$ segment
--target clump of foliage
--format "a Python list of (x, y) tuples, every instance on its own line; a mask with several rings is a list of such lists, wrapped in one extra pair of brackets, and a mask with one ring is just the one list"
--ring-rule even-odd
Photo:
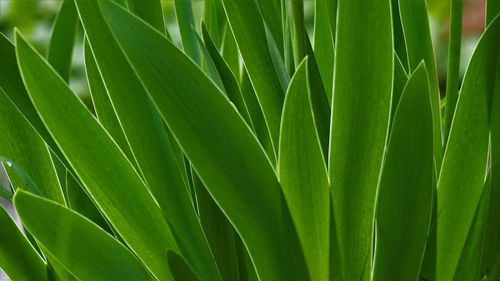
[[(316, 0), (313, 37), (306, 32), (303, 0), (206, 0), (203, 23), (194, 22), (191, 1), (174, 1), (181, 41), (175, 44), (165, 28), (160, 0), (66, 0), (57, 16), (47, 58), (41, 57), (17, 31), (14, 43), (0, 35), (0, 154), (14, 191), (1, 193), (12, 200), (25, 230), (21, 233), (7, 213), (0, 208), (0, 266), (14, 280), (415, 280), (496, 280), (500, 274), (500, 78), (500, 19), (495, 17), (500, 8), (500, 1), (488, 0), (487, 27), (475, 49), (463, 81), (459, 84), (461, 0), (451, 0), (450, 46), (446, 96), (441, 101), (425, 0)], [(80, 23), (85, 33), (84, 58), (92, 105), (87, 108), (68, 86), (74, 35)]]

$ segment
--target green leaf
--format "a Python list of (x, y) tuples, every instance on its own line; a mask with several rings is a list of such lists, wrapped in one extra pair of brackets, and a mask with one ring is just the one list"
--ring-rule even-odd
[(68, 205), (69, 208), (78, 213), (84, 216), (92, 221), (108, 232), (112, 233), (107, 221), (103, 217), (101, 213), (89, 196), (85, 191), (79, 182), (67, 171), (65, 177), (65, 182)]
[(429, 24), (427, 9), (425, 0), (399, 0), (399, 9), (407, 51), (409, 67), (409, 73), (413, 72), (423, 59), (425, 62), (428, 72), (432, 106), (433, 111), (434, 141), (434, 154), (436, 166), (438, 171), (440, 170), (443, 154), (443, 141), (441, 124), (440, 99), (437, 71)]
[(391, 0), (392, 17), (393, 25), (394, 50), (401, 60), (405, 69), (409, 68), (408, 67), (408, 62), (405, 39), (399, 10), (399, 0)]
[(488, 26), (496, 17), (500, 12), (500, 1), (498, 0), (486, 0), (486, 25)]
[(125, 136), (108, 94), (106, 87), (100, 73), (94, 56), (87, 40), (85, 40), (84, 47), (84, 56), (86, 75), (90, 93), (96, 116), (99, 122), (113, 138), (131, 161), (134, 159), (128, 143)]
[(36, 52), (17, 33), (16, 40), (16, 49), (21, 72), (30, 97), (42, 119), (85, 187), (105, 215), (127, 243), (153, 273), (156, 277), (167, 278), (171, 275), (162, 262), (166, 248), (176, 248), (176, 244), (168, 226), (162, 215), (159, 207), (134, 168), (104, 129), (97, 122), (92, 115), (64, 82)]
[(61, 76), (65, 81), (69, 81), (70, 75), (73, 50), (73, 46), (75, 42), (77, 28), (78, 26), (78, 17), (74, 1), (64, 1), (61, 5), (60, 10), (55, 20), (49, 45), (48, 55), (47, 60), (52, 66)]
[(222, 280), (238, 280), (238, 268), (236, 246), (236, 237), (237, 235), (233, 227), (207, 191), (196, 174), (194, 174), (193, 178), (196, 194), (196, 199), (200, 220), (204, 229), (221, 274)]
[[(2, 133), (0, 140), (0, 155), (6, 158), (5, 160), (11, 161), (11, 166), (7, 165), (6, 170), (14, 190), (20, 188), (24, 189), (35, 188), (44, 196), (50, 199), (64, 204), (65, 200), (53, 166), (49, 151), (41, 138), (23, 117), (8, 98), (4, 91), (0, 88), (0, 108), (2, 108), (2, 114), (0, 114), (0, 130)], [(18, 167), (23, 171), (17, 171)]]
[(490, 203), (484, 249), (482, 264), (482, 273), (487, 274), (488, 280), (496, 280), (500, 275), (500, 252), (496, 250), (500, 247), (500, 159), (500, 152), (499, 148), (496, 144), (500, 143), (500, 69), (499, 65), (500, 61), (497, 60), (497, 65), (495, 81), (495, 87), (492, 93), (491, 114), (490, 121), (491, 165), (490, 169), (491, 181), (491, 188)]
[[(129, 8), (132, 12), (147, 22), (157, 30), (162, 33), (166, 34), (166, 31), (163, 12), (161, 0), (126, 0)], [(121, 2), (124, 4), (125, 0), (112, 0), (118, 3)]]
[(280, 84), (268, 47), (264, 24), (262, 17), (256, 4), (254, 1), (244, 1), (222, 0), (231, 29), (235, 38), (256, 94), (265, 119), (275, 152), (279, 141), (279, 130), (281, 117), (281, 113), (284, 99), (284, 92)]
[(394, 71), (393, 75), (394, 75), (392, 95), (391, 112), (391, 124), (392, 124), (396, 110), (398, 105), (405, 86), (408, 80), (408, 75), (405, 70), (403, 65), (398, 55), (394, 52)]
[(316, 0), (315, 5), (314, 38), (314, 52), (325, 90), (330, 104), (331, 104), (332, 100), (333, 83), (332, 82), (333, 78), (334, 58), (334, 42), (335, 26), (330, 24), (336, 22), (331, 19), (336, 17), (336, 10), (337, 0)]
[(178, 254), (171, 250), (167, 250), (167, 256), (168, 266), (169, 266), (173, 276), (173, 280), (178, 281), (201, 281), (200, 277), (195, 273), (189, 264)]
[[(27, 93), (22, 80), (17, 63), (15, 48), (13, 44), (1, 32), (0, 37), (0, 58), (2, 62), (0, 65), (0, 85), (10, 101), (14, 104), (16, 108), (29, 123), (43, 139), (60, 160), (65, 161), (65, 160), (54, 141), (42, 122)], [(65, 162), (62, 163), (68, 166), (70, 166)]]
[(256, 0), (259, 7), (264, 21), (266, 25), (269, 29), (273, 39), (276, 43), (280, 54), (283, 54), (283, 35), (282, 18), (281, 5), (280, 0)]
[(372, 251), (372, 238), (376, 191), (388, 128), (391, 98), (393, 57), (391, 10), (389, 1), (369, 0), (360, 1), (338, 0), (336, 52), (335, 58), (334, 97), (332, 111), (329, 166), (335, 219), (339, 244), (340, 263), (335, 269), (342, 272), (341, 280), (352, 280), (369, 279)]
[(202, 33), (205, 45), (215, 65), (224, 85), (227, 94), (229, 98), (235, 105), (239, 112), (252, 129), (253, 126), (247, 106), (241, 91), (237, 80), (222, 56), (218, 51), (208, 32), (206, 27), (202, 22)]
[[(491, 198), (491, 178), (489, 173), (484, 186), (479, 204), (475, 214), (473, 222), (469, 230), (468, 236), (460, 257), (460, 261), (453, 279), (458, 281), (462, 280), (466, 281), (471, 280), (479, 280), (485, 274), (491, 272), (481, 272), (481, 266), (482, 256), (485, 249), (484, 244), (487, 225)], [(492, 280), (497, 280), (489, 276), (488, 277)]]
[(295, 65), (297, 70), (299, 65), (306, 56), (306, 42), (305, 42), (307, 34), (305, 29), (304, 8), (304, 0), (295, 0), (289, 2), (290, 12), (291, 26), (291, 30), (294, 58)]
[(433, 185), (433, 139), (432, 114), (427, 75), (425, 64), (421, 63), (411, 76), (405, 87), (395, 114), (378, 192), (378, 197), (376, 221), (376, 242), (374, 270), (373, 280), (417, 280), (424, 253), (431, 216)]
[(311, 98), (308, 83), (309, 79), (307, 69), (309, 60), (305, 59), (299, 66), (291, 81), (285, 100), (281, 125), (279, 153), (279, 174), (280, 182), (302, 245), (312, 280), (327, 280), (329, 276), (329, 253), (330, 191), (327, 170), (312, 110)]
[(193, 13), (192, 5), (192, 1), (178, 0), (174, 0), (174, 5), (178, 23), (182, 44), (185, 54), (192, 58), (197, 64), (201, 64), (201, 55), (195, 30), (194, 18)]
[(172, 227), (181, 254), (195, 269), (199, 275), (206, 279), (220, 279), (216, 265), (192, 204), (184, 178), (171, 141), (164, 123), (154, 104), (148, 96), (141, 82), (134, 72), (119, 47), (100, 12), (97, 0), (76, 0), (77, 4), (90, 46), (111, 102), (133, 154), (131, 161), (135, 160), (140, 172), (163, 212), (164, 216)]
[(114, 279), (127, 280), (152, 280), (152, 278), (136, 257), (123, 245), (92, 222), (80, 215), (56, 203), (20, 190), (14, 197), (15, 207), (24, 224), (36, 238), (57, 260), (79, 279), (84, 280), (109, 280)]
[(455, 275), (460, 257), (482, 193), (486, 169), (490, 122), (490, 100), (495, 84), (498, 50), (500, 43), (500, 20), (497, 19), (491, 23), (480, 40), (472, 57), (465, 76), (450, 133), (438, 183), (437, 236), (436, 280), (451, 280)]
[(0, 266), (5, 273), (13, 280), (47, 280), (47, 276), (46, 265), (44, 261), (19, 229), (15, 223), (3, 207), (0, 207), (0, 224), (2, 227), (2, 231), (0, 231)]
[(164, 37), (121, 8), (107, 1), (102, 1), (102, 8), (106, 18), (116, 38), (157, 106), (170, 129), (205, 186), (240, 234), (250, 252), (260, 278), (267, 279), (307, 278), (307, 272), (296, 233), (291, 228), (291, 220), (290, 215), (284, 205), (282, 194), (274, 171), (262, 148), (245, 122), (228, 100), (199, 68)]

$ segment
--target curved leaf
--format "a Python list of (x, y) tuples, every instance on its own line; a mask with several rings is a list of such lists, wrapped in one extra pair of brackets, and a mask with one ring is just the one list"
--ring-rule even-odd
[(443, 151), (443, 141), (441, 123), (440, 98), (438, 84), (437, 69), (434, 54), (427, 10), (426, 5), (426, 0), (399, 0), (399, 9), (406, 46), (409, 66), (409, 73), (413, 72), (423, 59), (425, 63), (428, 71), (433, 113), (434, 134), (434, 154), (438, 172), (441, 166)]
[(74, 1), (64, 1), (61, 5), (60, 10), (55, 20), (50, 41), (47, 59), (52, 66), (61, 76), (65, 81), (69, 80), (70, 76), (73, 48), (75, 42), (78, 20), (77, 12)]
[(20, 69), (31, 99), (42, 119), (85, 187), (98, 206), (123, 238), (131, 248), (157, 277), (166, 278), (170, 276), (168, 270), (161, 261), (166, 248), (176, 248), (176, 244), (168, 226), (162, 215), (159, 207), (132, 165), (106, 132), (97, 122), (90, 113), (64, 82), (36, 52), (17, 33), (16, 38), (16, 48)]
[(444, 157), (443, 164), (438, 182), (437, 237), (436, 280), (450, 280), (454, 277), (461, 254), (479, 202), (484, 184), (486, 170), (490, 123), (490, 102), (495, 82), (495, 77), (500, 44), (500, 21), (497, 17), (489, 26), (481, 38), (470, 61), (462, 86)]
[(431, 103), (426, 69), (423, 62), (414, 72), (407, 83), (396, 111), (379, 187), (378, 196), (376, 223), (376, 243), (374, 271), (374, 280), (417, 280), (421, 263), (423, 258), (431, 216), (433, 185), (433, 134)]
[(138, 168), (172, 228), (178, 245), (183, 256), (197, 271), (205, 279), (220, 279), (216, 265), (189, 196), (188, 190), (173, 148), (174, 143), (170, 140), (163, 120), (119, 47), (100, 12), (97, 0), (76, 0), (77, 6), (86, 32), (87, 38), (110, 99), (133, 155), (132, 161), (136, 161)]
[(15, 207), (23, 223), (39, 242), (65, 267), (78, 278), (82, 280), (151, 280), (152, 278), (136, 257), (123, 245), (92, 222), (80, 215), (56, 203), (23, 191), (17, 191), (14, 200)]
[(269, 51), (264, 24), (262, 17), (257, 5), (254, 1), (244, 1), (222, 0), (230, 26), (237, 43), (250, 78), (264, 115), (273, 146), (277, 150), (279, 139), (279, 128), (280, 124), (282, 107), (284, 99), (284, 93), (281, 86)]
[(328, 175), (312, 110), (307, 68), (308, 61), (306, 58), (299, 66), (291, 81), (285, 101), (281, 125), (279, 153), (279, 179), (300, 239), (312, 280), (327, 280), (329, 276), (329, 252), (330, 193)]
[(15, 223), (3, 207), (0, 207), (0, 224), (3, 228), (0, 232), (0, 266), (5, 273), (13, 280), (48, 280), (47, 275), (47, 268), (44, 261), (19, 229)]
[(245, 122), (228, 100), (198, 67), (164, 37), (121, 8), (108, 1), (101, 2), (104, 15), (115, 36), (161, 113), (165, 121), (210, 193), (240, 234), (249, 251), (261, 279), (297, 279), (306, 278), (307, 272), (296, 233), (291, 228), (290, 214), (283, 204), (283, 197), (274, 171), (262, 148)]
[(393, 59), (392, 28), (390, 1), (368, 0), (359, 1), (338, 0), (334, 87), (330, 140), (330, 154), (329, 165), (335, 221), (339, 243), (340, 264), (336, 268), (342, 273), (340, 280), (352, 280), (369, 279), (372, 250), (372, 238), (376, 190), (383, 157), (390, 113)]

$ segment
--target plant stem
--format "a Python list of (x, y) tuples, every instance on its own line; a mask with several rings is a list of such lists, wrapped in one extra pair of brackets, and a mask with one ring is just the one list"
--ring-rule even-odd
[(452, 0), (450, 4), (450, 9), (451, 13), (450, 18), (450, 30), (448, 52), (448, 62), (447, 71), (446, 92), (445, 125), (445, 141), (448, 137), (458, 97), (459, 85), (460, 57), (461, 49), (462, 14), (463, 4), (463, 0)]
[(292, 19), (292, 31), (293, 49), (295, 65), (297, 67), (306, 55), (305, 38), (306, 35), (304, 19), (304, 5), (303, 0), (291, 0), (290, 4)]

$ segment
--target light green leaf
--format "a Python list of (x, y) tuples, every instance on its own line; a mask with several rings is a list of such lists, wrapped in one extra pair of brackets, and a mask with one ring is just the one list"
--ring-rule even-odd
[(201, 62), (201, 55), (199, 47), (196, 33), (192, 5), (192, 1), (178, 0), (174, 0), (174, 5), (178, 23), (183, 48), (185, 53), (190, 57), (198, 64), (202, 63)]
[(152, 280), (151, 276), (134, 255), (114, 238), (84, 217), (56, 203), (23, 191), (17, 191), (14, 200), (15, 207), (24, 224), (40, 243), (65, 267), (78, 278), (82, 280)]
[(15, 223), (3, 207), (0, 207), (0, 224), (3, 228), (0, 232), (0, 266), (5, 273), (13, 280), (38, 280), (42, 281), (47, 280), (47, 268), (44, 261), (19, 229)]
[(131, 161), (134, 159), (128, 143), (126, 139), (117, 116), (114, 109), (101, 76), (95, 59), (87, 40), (85, 40), (84, 47), (84, 56), (86, 76), (96, 116), (99, 122), (113, 138)]
[(61, 76), (65, 81), (69, 81), (71, 68), (72, 57), (78, 23), (78, 17), (74, 1), (64, 1), (61, 5), (60, 10), (55, 20), (49, 45), (48, 55), (47, 57), (48, 61), (52, 66)]
[[(7, 158), (12, 161), (11, 166), (7, 165), (6, 170), (14, 190), (19, 188), (24, 189), (28, 189), (34, 184), (40, 193), (45, 197), (63, 204), (65, 202), (61, 188), (47, 147), (41, 138), (23, 117), (8, 98), (4, 91), (0, 88), (0, 107), (3, 111), (0, 115), (0, 130), (3, 134), (0, 138), (0, 155)], [(16, 170), (16, 166), (22, 169), (23, 176)], [(30, 181), (29, 186), (25, 185)], [(29, 181), (25, 178), (29, 176)]]
[(27, 93), (22, 80), (17, 63), (15, 48), (13, 44), (1, 32), (0, 37), (0, 58), (2, 62), (0, 65), (0, 88), (2, 88), (10, 101), (14, 104), (16, 108), (29, 123), (43, 139), (51, 149), (63, 163), (66, 166), (70, 166), (65, 162), (65, 160), (54, 141), (42, 122)]
[(308, 62), (306, 58), (299, 66), (290, 84), (285, 100), (281, 125), (279, 153), (279, 179), (301, 242), (312, 280), (327, 280), (329, 276), (329, 253), (330, 191), (328, 179), (328, 174), (313, 114), (308, 80)]
[(104, 129), (99, 125), (92, 115), (64, 82), (36, 52), (17, 33), (16, 40), (16, 48), (20, 69), (30, 97), (43, 121), (87, 190), (102, 211), (130, 247), (141, 259), (157, 278), (167, 278), (171, 275), (162, 262), (166, 248), (176, 248), (176, 244), (168, 226), (162, 215), (159, 207), (134, 168)]
[(427, 10), (426, 5), (426, 0), (399, 0), (399, 9), (403, 30), (407, 52), (409, 67), (409, 73), (413, 72), (423, 59), (428, 71), (430, 89), (431, 93), (431, 98), (433, 113), (434, 156), (438, 172), (441, 166), (443, 151), (443, 141), (441, 124), (440, 99), (436, 64), (434, 54)]
[(256, 3), (253, 1), (244, 1), (222, 0), (231, 29), (235, 38), (254, 89), (264, 116), (275, 152), (279, 141), (279, 130), (281, 117), (281, 113), (284, 99), (284, 92), (280, 84), (268, 47), (265, 30), (264, 23)]
[(315, 5), (314, 37), (314, 53), (317, 60), (318, 66), (329, 103), (331, 104), (332, 100), (333, 82), (334, 54), (334, 42), (335, 26), (330, 24), (336, 22), (331, 19), (336, 17), (336, 10), (337, 0), (316, 0)]
[(121, 8), (108, 1), (102, 1), (102, 8), (106, 18), (115, 36), (161, 113), (168, 126), (178, 141), (193, 167), (210, 193), (240, 234), (250, 252), (260, 278), (265, 279), (297, 279), (306, 278), (307, 272), (296, 233), (292, 229), (290, 215), (284, 205), (282, 193), (272, 166), (255, 137), (243, 119), (229, 101), (205, 75), (192, 62), (164, 37)]
[(395, 114), (378, 192), (376, 223), (376, 244), (373, 280), (418, 280), (419, 271), (425, 248), (431, 215), (433, 187), (433, 134), (431, 103), (426, 69), (425, 64), (421, 63), (411, 76), (405, 88)]
[(281, 5), (280, 0), (257, 0), (257, 2), (261, 12), (263, 20), (269, 29), (281, 55), (283, 54), (283, 33), (282, 20)]
[(336, 228), (339, 244), (340, 264), (335, 268), (342, 272), (342, 280), (352, 280), (369, 279), (372, 251), (372, 238), (376, 191), (384, 150), (390, 113), (393, 59), (391, 8), (389, 1), (369, 0), (360, 1), (338, 0), (336, 51), (335, 57), (334, 98), (332, 111), (329, 166)]
[(206, 279), (220, 279), (216, 265), (189, 196), (187, 185), (185, 181), (165, 125), (153, 103), (120, 49), (100, 12), (97, 0), (76, 0), (77, 6), (86, 32), (87, 38), (108, 94), (134, 157), (130, 161), (135, 160), (140, 172), (163, 212), (164, 216), (175, 231), (175, 236), (181, 254), (195, 269), (199, 275)]
[(436, 276), (436, 280), (451, 280), (455, 275), (460, 257), (482, 193), (486, 169), (490, 123), (490, 102), (495, 83), (495, 78), (500, 41), (500, 21), (497, 17), (488, 27), (479, 42), (469, 64), (463, 83), (449, 137), (438, 183), (438, 200)]
[(393, 75), (394, 75), (392, 95), (391, 112), (391, 124), (392, 124), (396, 110), (398, 105), (405, 86), (408, 80), (408, 75), (405, 70), (403, 65), (398, 55), (394, 52), (394, 71)]
[(246, 103), (242, 94), (237, 80), (222, 56), (218, 51), (208, 32), (206, 27), (202, 22), (202, 33), (205, 45), (215, 65), (224, 85), (227, 94), (229, 98), (235, 105), (239, 112), (252, 129), (253, 125), (250, 116)]

